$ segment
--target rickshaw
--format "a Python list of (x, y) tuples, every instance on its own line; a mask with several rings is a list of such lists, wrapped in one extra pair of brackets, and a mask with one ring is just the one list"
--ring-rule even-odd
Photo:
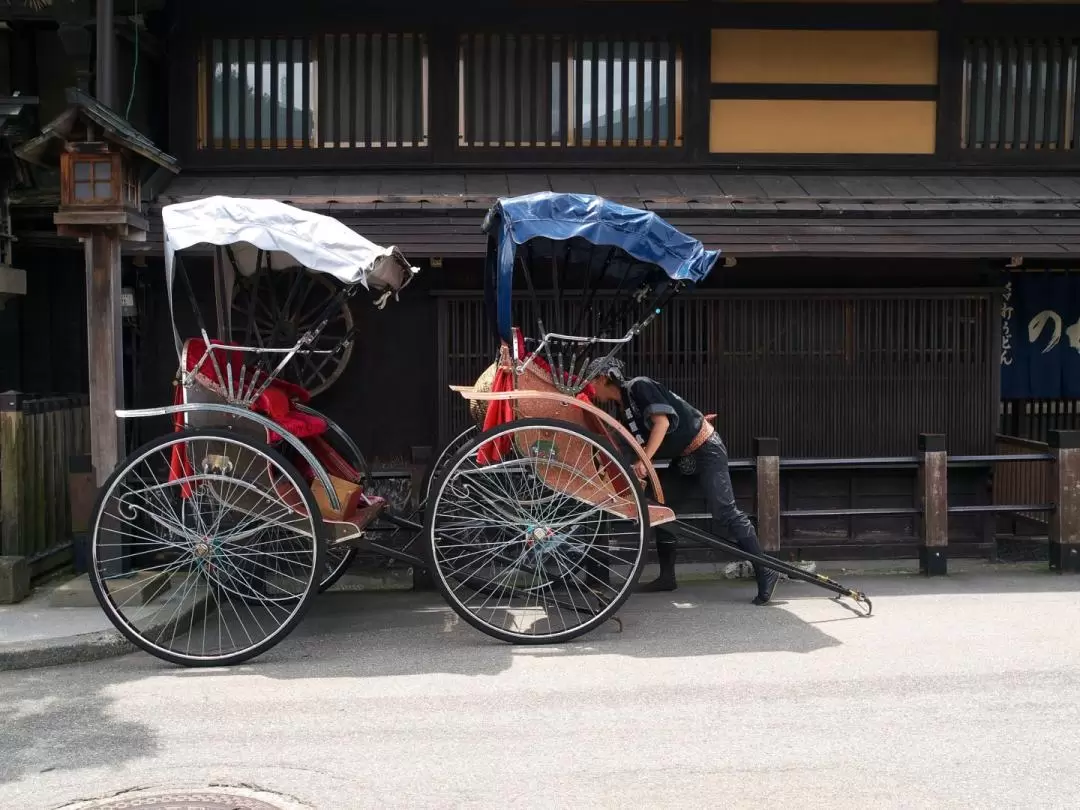
[[(186, 666), (227, 666), (256, 657), (286, 638), (319, 593), (337, 581), (359, 547), (427, 570), (446, 603), (466, 622), (493, 638), (520, 644), (566, 643), (613, 619), (640, 577), (652, 531), (668, 531), (712, 545), (737, 558), (753, 560), (871, 607), (866, 595), (771, 557), (756, 557), (681, 520), (666, 503), (657, 471), (619, 420), (591, 401), (591, 384), (599, 369), (657, 317), (672, 298), (707, 277), (719, 257), (654, 214), (591, 196), (547, 192), (497, 201), (482, 223), (488, 238), (483, 287), (497, 358), (471, 386), (451, 386), (467, 403), (473, 423), (443, 449), (428, 473), (419, 510), (404, 515), (372, 492), (363, 454), (342, 428), (310, 405), (310, 392), (280, 374), (298, 355), (331, 356), (351, 347), (352, 330), (330, 347), (318, 339), (342, 303), (365, 289), (383, 309), (419, 272), (397, 249), (378, 246), (329, 217), (274, 201), (213, 197), (163, 208), (166, 286), (171, 314), (178, 275), (195, 312), (198, 336), (182, 340), (174, 317), (173, 333), (179, 360), (174, 403), (157, 408), (117, 411), (120, 418), (171, 417), (173, 430), (136, 450), (121, 462), (101, 490), (91, 521), (91, 580), (96, 596), (115, 627), (136, 646), (164, 660)], [(336, 291), (286, 348), (277, 334), (255, 346), (211, 339), (179, 252), (206, 246), (216, 251), (220, 272), (250, 275), (300, 267), (333, 280)], [(632, 470), (636, 459), (646, 462), (643, 481)], [(535, 333), (524, 332), (530, 304)], [(387, 362), (408, 361), (388, 353)]]

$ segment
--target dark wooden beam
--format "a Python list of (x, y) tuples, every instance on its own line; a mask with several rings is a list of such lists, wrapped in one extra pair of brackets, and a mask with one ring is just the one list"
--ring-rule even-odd
[(960, 16), (963, 10), (962, 0), (941, 0), (943, 15), (939, 31), (938, 48), (938, 85), (939, 91), (936, 127), (936, 155), (941, 159), (953, 159), (959, 154), (962, 113), (963, 50), (960, 29)]
[(934, 85), (848, 84), (776, 84), (754, 83), (711, 83), (711, 99), (822, 100), (935, 101), (938, 97), (938, 87)]

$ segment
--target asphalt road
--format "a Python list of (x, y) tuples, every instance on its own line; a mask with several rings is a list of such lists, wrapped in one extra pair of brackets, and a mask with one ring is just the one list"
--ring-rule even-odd
[(136, 787), (251, 784), (315, 808), (821, 808), (838, 805), (872, 808), (1077, 808), (1080, 795), (1080, 579), (1029, 574), (928, 581), (911, 578), (869, 578), (857, 583), (875, 596), (875, 617), (861, 620), (808, 586), (787, 584), (776, 607), (752, 608), (747, 584), (697, 585), (670, 595), (636, 596), (623, 611), (624, 631), (600, 631), (584, 641), (559, 649), (513, 648), (486, 640), (427, 595), (326, 594), (294, 636), (258, 661), (231, 671), (183, 671), (140, 654), (95, 664), (0, 674), (0, 809), (51, 808)]

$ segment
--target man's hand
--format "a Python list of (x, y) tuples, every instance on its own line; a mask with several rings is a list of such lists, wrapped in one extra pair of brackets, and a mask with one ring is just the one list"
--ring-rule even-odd
[[(664, 439), (670, 424), (669, 418), (663, 414), (659, 414), (653, 417), (649, 439), (642, 449), (646, 457), (651, 461)], [(647, 468), (644, 462), (639, 460), (634, 465), (634, 470), (639, 479), (643, 481), (647, 479)]]

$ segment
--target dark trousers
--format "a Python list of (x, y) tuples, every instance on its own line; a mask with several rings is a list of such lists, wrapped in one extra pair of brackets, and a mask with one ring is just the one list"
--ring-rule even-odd
[[(704, 444), (693, 453), (699, 479), (712, 516), (723, 532), (743, 550), (756, 555), (763, 554), (755, 529), (747, 515), (737, 507), (730, 475), (729, 464), (726, 446), (715, 432)], [(753, 570), (760, 585), (766, 570), (755, 564)]]

